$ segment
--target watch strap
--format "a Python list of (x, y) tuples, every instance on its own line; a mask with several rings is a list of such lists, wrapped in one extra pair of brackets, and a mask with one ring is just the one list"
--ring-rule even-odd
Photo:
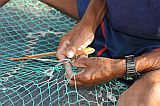
[(125, 79), (128, 80), (135, 80), (139, 78), (140, 74), (136, 71), (135, 64), (134, 55), (128, 55), (130, 56), (125, 56), (126, 62), (126, 72)]

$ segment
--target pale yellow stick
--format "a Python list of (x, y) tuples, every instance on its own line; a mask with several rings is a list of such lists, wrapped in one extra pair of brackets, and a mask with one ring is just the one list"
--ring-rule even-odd
[(15, 61), (19, 60), (23, 60), (35, 58), (38, 58), (50, 56), (56, 56), (56, 52), (48, 52), (46, 53), (38, 54), (27, 56), (16, 58), (9, 58), (9, 60), (14, 60)]
[[(56, 56), (56, 52), (46, 52), (48, 53), (44, 53), (33, 55), (27, 56), (16, 58), (9, 58), (9, 60), (17, 61), (20, 60), (24, 60), (28, 59), (39, 58), (51, 56)], [(79, 56), (85, 54), (91, 54), (96, 51), (95, 50), (95, 49), (88, 47), (89, 48), (85, 48), (81, 50), (79, 50), (77, 51), (76, 56)]]

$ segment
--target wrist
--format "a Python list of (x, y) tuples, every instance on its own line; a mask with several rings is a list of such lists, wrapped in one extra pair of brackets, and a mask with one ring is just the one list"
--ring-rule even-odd
[(156, 59), (151, 58), (153, 59), (148, 59), (148, 57), (146, 56), (139, 56), (141, 57), (137, 57), (135, 60), (136, 68), (137, 72), (141, 73), (146, 72), (147, 72), (151, 71), (156, 70), (157, 66), (158, 66), (157, 63)]
[(89, 25), (91, 25), (93, 33), (94, 32), (95, 32), (98, 26), (103, 19), (107, 11), (107, 9), (106, 0), (90, 0), (89, 6), (88, 7), (82, 19), (83, 21), (87, 21)]
[(136, 57), (135, 60), (136, 68), (137, 72), (143, 73), (144, 72), (151, 71), (155, 69), (154, 66), (153, 66), (151, 61), (147, 59), (149, 57), (145, 56), (138, 56), (140, 57)]
[(83, 26), (85, 28), (86, 28), (92, 32), (95, 33), (96, 29), (97, 28), (95, 24), (94, 19), (93, 19), (90, 17), (86, 17), (84, 16), (80, 22)]
[(115, 62), (115, 66), (114, 64), (115, 72), (114, 70), (115, 74), (115, 78), (121, 78), (125, 76), (126, 70), (126, 66), (125, 59), (116, 59)]

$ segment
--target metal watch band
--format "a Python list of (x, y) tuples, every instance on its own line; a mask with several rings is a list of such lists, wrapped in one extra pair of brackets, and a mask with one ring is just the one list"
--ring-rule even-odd
[(125, 79), (128, 80), (134, 80), (138, 79), (140, 74), (136, 71), (135, 66), (134, 55), (128, 55), (130, 56), (125, 56), (126, 62), (126, 72)]

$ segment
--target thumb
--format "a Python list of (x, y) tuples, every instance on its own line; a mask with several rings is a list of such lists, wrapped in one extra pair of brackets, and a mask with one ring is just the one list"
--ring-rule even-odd
[(68, 47), (66, 52), (68, 52), (66, 54), (68, 58), (73, 58), (76, 53), (77, 49), (75, 46), (70, 46)]
[(66, 52), (66, 56), (69, 58), (73, 58), (76, 53), (82, 42), (81, 40), (83, 39), (80, 39), (76, 38), (78, 39), (73, 39), (68, 47), (67, 46)]
[(94, 34), (92, 32), (88, 38), (83, 36), (83, 37), (74, 38), (71, 42), (69, 46), (68, 47), (67, 52), (66, 50), (67, 53), (66, 54), (68, 58), (72, 58), (76, 53), (79, 47), (80, 48), (85, 48), (90, 44), (91, 44), (94, 38)]

